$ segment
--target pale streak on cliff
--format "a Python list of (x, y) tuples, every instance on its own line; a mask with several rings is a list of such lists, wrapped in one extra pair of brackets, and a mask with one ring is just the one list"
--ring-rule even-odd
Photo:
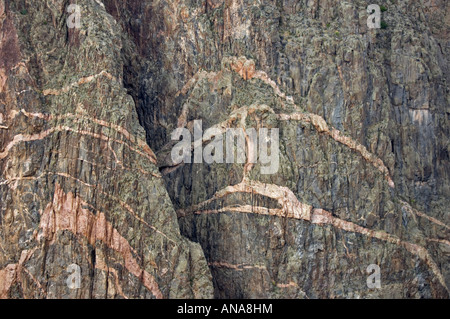
[(449, 246), (450, 246), (450, 241), (442, 239), (428, 238), (425, 239), (430, 242), (434, 242)]
[(249, 80), (254, 78), (259, 79), (263, 82), (271, 87), (274, 91), (277, 96), (283, 99), (292, 104), (294, 103), (291, 97), (287, 97), (286, 94), (281, 91), (276, 82), (271, 79), (267, 74), (267, 73), (261, 70), (256, 70), (255, 62), (254, 61), (243, 56), (239, 57), (228, 57), (224, 59), (225, 64), (229, 65), (230, 69), (238, 74), (245, 80)]
[[(227, 196), (233, 193), (254, 193), (277, 200), (282, 209), (277, 212), (282, 212), (283, 217), (293, 218), (307, 220), (311, 220), (312, 205), (304, 204), (298, 201), (294, 193), (289, 188), (272, 184), (266, 184), (256, 181), (244, 179), (242, 182), (233, 186), (229, 186), (219, 191), (211, 198), (197, 205), (193, 206), (189, 209), (185, 211), (180, 209), (180, 214), (187, 214), (200, 211), (208, 204), (216, 200)], [(244, 209), (248, 209), (246, 206)]]
[[(203, 210), (205, 209), (193, 211), (192, 213), (197, 215), (212, 214), (219, 214), (228, 212), (243, 213), (254, 213), (262, 215), (273, 216), (283, 216), (283, 209), (272, 209), (264, 207), (259, 206), (243, 205), (237, 205), (235, 206), (227, 206), (219, 209), (211, 210)], [(178, 217), (185, 217), (187, 213), (180, 209), (177, 213)]]
[[(310, 113), (296, 113), (292, 114), (278, 114), (280, 120), (298, 120), (311, 123), (319, 133), (324, 133), (340, 143), (360, 153), (366, 161), (370, 163), (382, 173), (383, 173), (390, 187), (394, 188), (395, 186), (388, 169), (380, 158), (369, 152), (366, 147), (362, 145), (353, 139), (344, 135), (344, 134), (335, 128), (331, 127), (330, 129), (324, 118), (318, 115)], [(250, 65), (254, 66), (254, 63), (249, 63), (244, 56), (236, 60), (236, 58), (232, 59), (232, 69), (242, 76), (244, 80), (253, 78), (257, 78), (272, 87), (276, 95), (285, 100), (297, 108), (300, 109), (297, 105), (294, 104), (292, 97), (288, 97), (282, 92), (274, 81), (270, 79), (264, 71), (255, 71), (254, 67), (246, 68), (246, 65)], [(246, 60), (246, 62), (241, 61)]]
[(137, 261), (133, 256), (133, 249), (125, 238), (121, 236), (117, 230), (107, 221), (104, 213), (98, 212), (96, 216), (88, 210), (81, 207), (86, 203), (78, 197), (71, 193), (65, 193), (58, 184), (56, 184), (53, 202), (48, 204), (42, 215), (39, 227), (43, 232), (37, 237), (43, 236), (49, 240), (54, 241), (56, 232), (63, 230), (69, 230), (74, 234), (83, 236), (88, 240), (91, 245), (95, 245), (96, 241), (100, 241), (104, 243), (109, 247), (119, 253), (124, 258), (124, 265), (127, 270), (142, 281), (143, 285), (158, 299), (163, 298), (162, 294), (154, 277), (139, 266)]
[(121, 207), (128, 211), (134, 218), (144, 225), (161, 235), (169, 241), (176, 245), (177, 245), (176, 241), (172, 239), (152, 225), (148, 223), (134, 211), (130, 205), (116, 197), (102, 190), (99, 185), (93, 185), (85, 182), (66, 173), (53, 173), (51, 174), (71, 179), (79, 183), (80, 184), (90, 188), (95, 188), (97, 192), (105, 196), (110, 198), (119, 203)]
[[(395, 188), (395, 184), (391, 177), (389, 170), (380, 158), (368, 151), (366, 147), (350, 137), (346, 136), (340, 131), (335, 128), (328, 125), (323, 117), (312, 113), (299, 113), (289, 114), (277, 114), (278, 118), (283, 121), (295, 120), (310, 123), (319, 133), (323, 133), (340, 143), (357, 152), (368, 162), (383, 174), (388, 183), (389, 187)], [(276, 95), (297, 109), (301, 108), (295, 104), (292, 98), (283, 93), (275, 82), (264, 71), (256, 70), (254, 61), (242, 56), (240, 57), (226, 57), (223, 61), (224, 65), (241, 76), (245, 80), (258, 79), (271, 87)], [(194, 75), (176, 95), (182, 94), (185, 95), (190, 90), (202, 79), (207, 79), (215, 83), (222, 72), (208, 72), (201, 70)], [(218, 124), (214, 126), (219, 128), (232, 127), (228, 125), (236, 119), (236, 113), (242, 113), (246, 110), (244, 106), (231, 113), (229, 120)], [(184, 105), (178, 120), (178, 127), (185, 127), (187, 123), (188, 106)], [(245, 116), (241, 115), (241, 118), (245, 124)], [(246, 167), (244, 174), (250, 170)], [(273, 109), (266, 107), (273, 113)]]
[(72, 83), (71, 84), (60, 89), (47, 89), (43, 91), (43, 95), (47, 96), (48, 95), (52, 95), (57, 96), (63, 93), (65, 93), (69, 92), (72, 88), (77, 87), (80, 85), (86, 84), (91, 82), (95, 80), (101, 76), (105, 76), (107, 78), (111, 80), (115, 80), (115, 77), (113, 76), (108, 72), (104, 70), (99, 73), (94, 75), (93, 75), (81, 78), (77, 81)]
[[(391, 243), (404, 248), (424, 261), (433, 272), (443, 287), (449, 291), (444, 278), (436, 264), (426, 249), (418, 245), (400, 240), (399, 238), (383, 231), (372, 230), (358, 225), (352, 222), (346, 221), (333, 216), (330, 212), (322, 209), (315, 209), (310, 205), (299, 202), (296, 196), (289, 188), (270, 184), (266, 184), (255, 181), (245, 180), (236, 185), (227, 187), (219, 191), (211, 198), (197, 205), (193, 206), (188, 210), (181, 210), (180, 215), (192, 213), (200, 214), (205, 206), (216, 200), (227, 196), (234, 193), (248, 193), (257, 194), (277, 200), (283, 209), (277, 211), (280, 217), (297, 219), (309, 221), (313, 224), (323, 225), (328, 224), (348, 232), (359, 233), (374, 238)], [(261, 214), (258, 209), (250, 212), (248, 207), (242, 207), (236, 206), (231, 212), (239, 211), (243, 213), (248, 213)], [(205, 211), (207, 214), (211, 213), (210, 209)], [(262, 215), (268, 215), (263, 210)]]
[(249, 269), (255, 269), (267, 271), (267, 270), (266, 266), (262, 265), (258, 265), (240, 264), (233, 264), (225, 262), (221, 262), (217, 261), (215, 262), (211, 262), (207, 264), (211, 267), (232, 269), (237, 271), (241, 271)]
[(437, 219), (427, 215), (425, 213), (418, 211), (418, 210), (411, 207), (410, 204), (404, 201), (400, 201), (400, 202), (403, 206), (403, 208), (407, 210), (410, 213), (426, 219), (433, 223), (443, 227), (447, 229), (450, 229), (450, 227)]
[(144, 151), (141, 151), (125, 142), (121, 140), (112, 139), (108, 136), (101, 133), (95, 133), (85, 130), (77, 130), (73, 128), (66, 126), (58, 125), (53, 127), (39, 133), (33, 134), (19, 134), (14, 136), (12, 140), (8, 143), (3, 152), (0, 152), (0, 159), (4, 159), (8, 155), (10, 150), (16, 145), (22, 142), (25, 142), (41, 140), (47, 137), (56, 132), (67, 131), (77, 133), (77, 134), (90, 136), (104, 141), (112, 141), (126, 146), (132, 151), (140, 155), (145, 157), (150, 160), (154, 164), (156, 164), (156, 160), (154, 155), (149, 148), (144, 149)]
[[(180, 91), (176, 92), (175, 98), (179, 96), (180, 94), (185, 95), (192, 89), (196, 86), (197, 83), (204, 79), (206, 79), (213, 83), (217, 83), (217, 79), (222, 75), (222, 71), (218, 72), (208, 72), (201, 69), (191, 78), (187, 82)], [(187, 123), (187, 119), (189, 111), (188, 105), (184, 104), (181, 112), (178, 118), (177, 125), (178, 128), (186, 127)]]
[(148, 145), (145, 141), (132, 134), (126, 129), (122, 126), (99, 119), (78, 114), (67, 113), (61, 115), (47, 114), (36, 112), (29, 112), (23, 109), (19, 111), (15, 110), (11, 111), (8, 116), (11, 120), (20, 114), (22, 114), (29, 118), (36, 118), (43, 119), (47, 121), (59, 121), (67, 119), (72, 119), (76, 122), (79, 123), (83, 120), (89, 121), (99, 125), (105, 127), (112, 129), (118, 132), (131, 142), (137, 144), (144, 152), (148, 154), (151, 158), (152, 163), (156, 163), (156, 156)]
[[(254, 165), (251, 161), (251, 159), (256, 159), (258, 154), (253, 154), (257, 148), (253, 143), (253, 142), (248, 135), (246, 129), (247, 129), (246, 122), (248, 116), (253, 114), (258, 111), (271, 113), (275, 113), (273, 109), (268, 106), (263, 104), (259, 105), (254, 104), (250, 106), (243, 106), (237, 109), (232, 112), (227, 120), (217, 124), (212, 127), (213, 128), (220, 130), (222, 134), (226, 133), (227, 129), (237, 127), (232, 123), (239, 122), (241, 127), (244, 131), (245, 136), (247, 151), (247, 160), (244, 166), (243, 175), (243, 179), (246, 179), (249, 173), (252, 169)], [(203, 142), (208, 142), (208, 140), (204, 139)]]
[[(175, 240), (172, 239), (152, 225), (148, 223), (135, 212), (130, 205), (121, 200), (117, 197), (110, 194), (111, 193), (106, 192), (101, 189), (100, 185), (93, 185), (74, 177), (67, 173), (57, 172), (46, 172), (36, 177), (14, 177), (0, 183), (0, 185), (7, 185), (13, 182), (17, 183), (25, 181), (32, 181), (37, 180), (49, 175), (58, 176), (65, 178), (70, 179), (76, 182), (81, 186), (82, 185), (89, 188), (95, 188), (98, 193), (115, 201), (123, 208), (131, 214), (134, 218), (147, 227), (151, 229), (165, 238), (169, 241), (176, 245), (178, 245)], [(12, 186), (13, 190), (16, 186)]]
[(369, 152), (366, 147), (349, 137), (344, 135), (342, 132), (334, 128), (330, 128), (323, 118), (315, 114), (307, 113), (294, 113), (292, 114), (278, 114), (278, 119), (285, 121), (293, 120), (300, 121), (307, 123), (311, 123), (318, 132), (325, 134), (338, 142), (359, 153), (364, 159), (375, 167), (379, 171), (383, 174), (388, 183), (391, 188), (396, 187), (391, 177), (388, 169), (380, 158)]

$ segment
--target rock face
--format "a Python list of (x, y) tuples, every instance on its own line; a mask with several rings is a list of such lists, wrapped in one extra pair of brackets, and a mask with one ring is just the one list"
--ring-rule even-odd
[[(83, 24), (81, 29), (67, 29), (65, 11), (69, 1), (30, 1), (24, 2), (9, 1), (1, 18), (0, 53), (2, 82), (0, 111), (2, 115), (1, 146), (1, 209), (0, 298), (212, 298), (213, 289), (210, 272), (200, 246), (181, 236), (175, 212), (156, 164), (156, 157), (145, 141), (145, 132), (139, 124), (133, 100), (123, 85), (123, 70), (121, 29), (113, 18), (95, 0), (81, 3)], [(79, 289), (70, 289), (66, 282), (71, 273), (66, 270), (72, 263), (81, 267), (81, 285)]]
[[(80, 0), (81, 28), (67, 28), (69, 0), (30, 1), (0, 1), (0, 298), (449, 298), (450, 276), (450, 107), (450, 51), (450, 4), (446, 1), (381, 1), (383, 29), (367, 29), (367, 1), (292, 0), (270, 1), (234, 0), (182, 1)], [(194, 131), (195, 120), (202, 120), (203, 129), (214, 128), (224, 134), (229, 127), (245, 131), (247, 154), (251, 154), (250, 129), (279, 129), (279, 164), (274, 174), (263, 174), (261, 160), (229, 163), (175, 163), (170, 155), (176, 142), (170, 136), (177, 127)], [(81, 288), (71, 289), (66, 282), (71, 264), (81, 267)], [(368, 288), (369, 266), (378, 265), (381, 276), (381, 288)]]

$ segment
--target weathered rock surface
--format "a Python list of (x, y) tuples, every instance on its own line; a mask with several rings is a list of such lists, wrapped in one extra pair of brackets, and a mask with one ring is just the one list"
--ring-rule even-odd
[[(366, 25), (368, 1), (291, 0), (133, 1), (129, 0), (77, 1), (82, 7), (81, 29), (67, 29), (65, 9), (70, 1), (0, 1), (0, 223), (0, 298), (200, 297), (237, 298), (449, 298), (450, 279), (450, 180), (449, 3), (445, 1), (381, 1), (386, 29), (369, 30)], [(202, 119), (204, 128), (280, 128), (280, 168), (276, 174), (262, 175), (261, 164), (172, 164), (170, 133), (177, 127), (192, 128), (195, 120)], [(68, 264), (80, 264), (83, 274), (82, 289), (70, 290), (65, 283)], [(381, 267), (381, 289), (368, 289), (366, 268), (373, 263)]]
[[(123, 74), (121, 30), (114, 19), (95, 1), (81, 2), (83, 23), (81, 28), (67, 30), (65, 11), (69, 1), (9, 1), (0, 19), (0, 72), (2, 79), (0, 90), (0, 111), (2, 115), (0, 162), (1, 171), (0, 192), (1, 211), (0, 246), (0, 298), (212, 298), (211, 275), (200, 246), (181, 237), (176, 215), (156, 165), (156, 158), (145, 142), (145, 132), (139, 124), (133, 100), (123, 85)], [(69, 289), (66, 281), (70, 274), (66, 270), (73, 263), (81, 267), (81, 289)]]

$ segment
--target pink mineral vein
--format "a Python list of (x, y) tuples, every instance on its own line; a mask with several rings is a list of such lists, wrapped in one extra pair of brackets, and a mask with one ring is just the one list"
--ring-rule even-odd
[[(234, 212), (249, 213), (265, 215), (272, 215), (309, 221), (313, 224), (324, 225), (328, 224), (345, 231), (362, 234), (371, 238), (375, 238), (402, 247), (411, 253), (419, 257), (431, 269), (438, 279), (442, 286), (448, 290), (445, 280), (438, 266), (433, 260), (431, 256), (426, 249), (418, 245), (400, 240), (399, 238), (384, 231), (369, 229), (333, 216), (330, 212), (322, 209), (316, 209), (309, 205), (299, 202), (294, 193), (289, 188), (270, 184), (266, 184), (255, 181), (245, 180), (236, 185), (227, 187), (219, 191), (211, 198), (186, 210), (179, 210), (179, 216), (184, 216), (190, 213), (199, 214), (205, 213), (208, 214), (226, 212)], [(218, 199), (222, 198), (234, 193), (252, 193), (262, 195), (277, 200), (282, 209), (265, 210), (260, 208), (254, 208), (247, 206), (237, 206), (230, 209), (225, 208), (218, 210), (211, 210), (205, 209), (206, 206)]]
[(49, 203), (42, 214), (39, 227), (43, 232), (37, 237), (42, 236), (51, 241), (56, 239), (55, 235), (59, 231), (64, 230), (68, 230), (77, 235), (85, 237), (91, 245), (95, 245), (96, 241), (101, 241), (109, 247), (119, 253), (124, 259), (125, 268), (132, 274), (141, 280), (143, 285), (158, 299), (163, 298), (162, 294), (154, 277), (145, 270), (140, 267), (134, 255), (134, 250), (125, 238), (121, 236), (117, 230), (108, 222), (104, 213), (98, 212), (96, 216), (83, 207), (86, 203), (71, 192), (65, 193), (60, 186), (56, 183), (53, 202)]

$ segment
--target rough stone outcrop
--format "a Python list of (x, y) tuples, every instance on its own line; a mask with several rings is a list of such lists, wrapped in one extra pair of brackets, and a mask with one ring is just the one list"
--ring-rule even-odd
[[(136, 1), (132, 0), (76, 1), (82, 8), (82, 28), (69, 30), (66, 25), (68, 1), (0, 1), (0, 298), (198, 297), (239, 298), (449, 298), (450, 279), (450, 155), (450, 60), (450, 10), (448, 1), (382, 1), (384, 29), (367, 29), (367, 0), (280, 0)], [(193, 129), (193, 121), (202, 119), (204, 129), (214, 127), (224, 132), (229, 128), (280, 128), (280, 164), (277, 174), (261, 175), (261, 163), (223, 164), (178, 164), (171, 162), (171, 132), (177, 128)], [(67, 266), (75, 262), (83, 268), (83, 287), (70, 291), (65, 283)], [(368, 289), (366, 268), (373, 263), (381, 267), (381, 289)]]
[[(116, 21), (95, 1), (81, 1), (83, 25), (80, 29), (67, 29), (65, 10), (69, 1), (6, 1), (2, 0), (0, 20), (0, 110), (1, 114), (0, 149), (0, 222), (0, 298), (212, 298), (210, 272), (200, 247), (181, 236), (175, 213), (156, 165), (156, 157), (145, 141), (145, 133), (138, 121), (134, 101), (123, 86), (123, 72), (121, 31)], [(70, 289), (66, 283), (70, 273), (66, 270), (73, 263), (81, 267), (81, 289)]]

